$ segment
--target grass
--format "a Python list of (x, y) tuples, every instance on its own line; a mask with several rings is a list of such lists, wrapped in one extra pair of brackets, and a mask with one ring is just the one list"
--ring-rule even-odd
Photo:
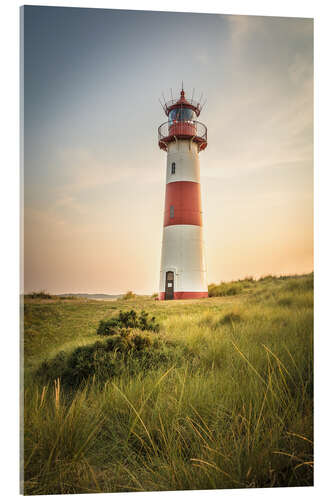
[[(266, 487), (313, 485), (313, 275), (284, 278), (266, 277), (257, 281), (249, 279), (237, 282), (237, 293), (233, 295), (218, 294), (207, 299), (159, 302), (151, 298), (132, 297), (122, 301), (53, 301), (42, 299), (25, 300), (25, 321), (24, 454), (25, 458), (24, 481), (24, 494), (39, 494)], [(99, 383), (95, 376), (87, 377), (75, 391), (67, 387), (60, 373), (46, 381), (36, 377), (36, 372), (44, 362), (51, 363), (61, 350), (70, 358), (79, 346), (92, 346), (102, 338), (95, 333), (100, 323), (133, 309), (139, 313), (143, 309), (156, 318), (160, 326), (160, 332), (142, 332), (164, 348), (164, 362), (148, 369), (135, 359), (123, 364), (121, 372)]]

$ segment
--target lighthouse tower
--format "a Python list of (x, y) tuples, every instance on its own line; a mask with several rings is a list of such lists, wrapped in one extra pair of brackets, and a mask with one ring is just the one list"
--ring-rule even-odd
[(160, 300), (199, 298), (208, 297), (202, 228), (202, 216), (200, 178), (199, 153), (207, 147), (207, 127), (196, 120), (202, 108), (199, 102), (186, 99), (182, 88), (179, 100), (172, 100), (164, 104), (163, 108), (168, 118), (167, 122), (162, 124), (158, 130), (159, 147), (167, 152), (165, 205), (159, 295)]

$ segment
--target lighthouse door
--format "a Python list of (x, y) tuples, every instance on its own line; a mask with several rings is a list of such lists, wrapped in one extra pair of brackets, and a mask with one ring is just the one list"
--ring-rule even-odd
[(170, 271), (169, 271), (166, 273), (166, 277), (165, 300), (170, 300), (174, 299), (174, 272)]

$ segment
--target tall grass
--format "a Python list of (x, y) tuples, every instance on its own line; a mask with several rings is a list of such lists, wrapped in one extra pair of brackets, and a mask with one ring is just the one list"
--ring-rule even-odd
[[(89, 379), (74, 392), (66, 390), (60, 379), (42, 385), (30, 374), (25, 391), (25, 494), (133, 491), (290, 486), (311, 485), (313, 461), (312, 395), (313, 389), (313, 345), (312, 289), (306, 279), (296, 277), (289, 280), (263, 280), (253, 283), (251, 292), (240, 297), (220, 297), (197, 301), (161, 303), (145, 299), (144, 307), (156, 316), (161, 325), (160, 342), (171, 342), (191, 353), (178, 364), (172, 356), (161, 366), (147, 372), (137, 367), (135, 375), (129, 369), (106, 381), (102, 388), (94, 379)], [(45, 349), (42, 356), (54, 356), (54, 347), (52, 353)], [(41, 352), (35, 349), (36, 360), (41, 358)], [(98, 303), (95, 314), (101, 319)], [(140, 311), (143, 305), (138, 299), (137, 307)]]

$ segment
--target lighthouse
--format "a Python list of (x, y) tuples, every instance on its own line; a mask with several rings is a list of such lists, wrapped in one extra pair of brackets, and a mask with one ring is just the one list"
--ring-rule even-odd
[(197, 121), (203, 106), (192, 98), (187, 101), (183, 87), (179, 98), (164, 103), (163, 108), (169, 120), (158, 127), (158, 146), (167, 153), (166, 170), (166, 184), (162, 248), (160, 278), (159, 295), (159, 300), (186, 299), (208, 297), (203, 237), (203, 229), (200, 178), (200, 170), (199, 153), (207, 147), (207, 129), (205, 125)]

